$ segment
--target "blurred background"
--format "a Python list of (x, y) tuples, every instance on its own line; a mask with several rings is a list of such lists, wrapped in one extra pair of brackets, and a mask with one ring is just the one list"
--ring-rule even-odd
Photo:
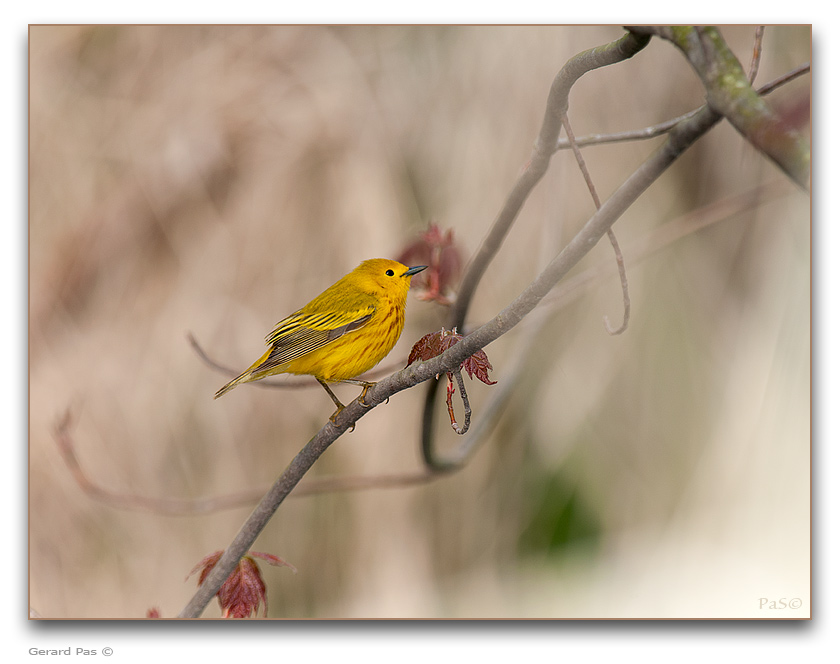
[[(254, 506), (183, 517), (123, 508), (85, 495), (62, 461), (52, 430), (70, 408), (76, 455), (92, 480), (115, 494), (193, 500), (267, 488), (334, 409), (321, 387), (275, 390), (244, 386), (215, 402), (212, 395), (229, 378), (204, 364), (186, 340), (190, 331), (214, 359), (241, 372), (259, 355), (271, 327), (368, 257), (397, 257), (433, 223), (452, 231), (465, 262), (477, 249), (531, 151), (554, 75), (572, 55), (622, 36), (619, 27), (279, 26), (35, 26), (30, 28), (30, 321), (30, 602), (44, 618), (142, 618), (152, 606), (174, 618), (195, 591), (191, 568), (207, 554), (226, 547)], [(620, 220), (614, 230), (627, 251), (632, 313), (628, 332), (613, 338), (604, 331), (603, 316), (621, 322), (621, 290), (613, 267), (574, 298), (550, 298), (519, 326), (487, 348), (497, 386), (468, 380), (474, 425), (494, 417), (465, 469), (423, 486), (292, 497), (283, 504), (253, 549), (281, 556), (299, 571), (263, 566), (271, 618), (416, 618), (807, 617), (810, 613), (810, 199), (723, 122), (688, 151)], [(572, 90), (570, 119), (577, 136), (642, 128), (701, 106), (704, 91), (682, 55), (655, 38), (632, 60), (588, 74)], [(479, 326), (507, 305), (589, 218), (594, 207), (570, 152), (559, 152), (491, 265), (470, 309), (469, 327)], [(426, 387), (420, 385), (370, 412), (317, 462), (311, 476), (373, 476), (421, 470), (420, 417)], [(583, 151), (601, 198), (605, 200), (664, 139), (590, 147)], [(777, 26), (766, 30), (757, 86), (810, 60), (810, 28)], [(405, 334), (383, 366), (401, 369), (415, 340), (446, 322), (446, 306), (409, 296)], [(767, 97), (781, 113), (808, 107), (811, 79), (806, 75)], [(656, 229), (697, 219), (721, 220), (652, 251)], [(747, 69), (752, 52), (754, 26), (730, 26), (722, 34)], [(440, 399), (436, 444), (444, 456), (460, 444)], [(613, 260), (607, 241), (590, 253), (579, 271)], [(768, 610), (762, 600), (801, 599), (801, 609)], [(214, 599), (204, 616), (221, 615)], [(358, 389), (338, 386), (347, 401)], [(723, 213), (718, 201), (737, 201)]]

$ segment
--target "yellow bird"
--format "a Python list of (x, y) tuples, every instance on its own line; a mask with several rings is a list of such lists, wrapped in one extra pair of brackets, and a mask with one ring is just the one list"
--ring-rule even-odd
[(404, 328), (404, 310), (412, 276), (428, 266), (408, 267), (396, 261), (384, 259), (371, 259), (365, 261), (302, 308), (280, 321), (266, 339), (269, 349), (243, 373), (219, 389), (214, 398), (218, 398), (240, 384), (283, 373), (313, 375), (327, 392), (337, 407), (331, 419), (335, 418), (344, 408), (327, 383), (344, 382), (365, 386), (360, 399), (374, 383), (354, 379), (377, 365), (394, 347)]

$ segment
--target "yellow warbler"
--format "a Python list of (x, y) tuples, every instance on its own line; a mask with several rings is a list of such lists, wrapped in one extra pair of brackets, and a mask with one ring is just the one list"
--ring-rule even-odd
[(398, 262), (385, 259), (373, 259), (365, 261), (302, 308), (280, 321), (266, 339), (269, 349), (243, 373), (225, 385), (215, 395), (215, 399), (242, 383), (258, 380), (281, 373), (313, 375), (330, 395), (337, 408), (332, 420), (344, 407), (328, 386), (329, 382), (346, 382), (365, 386), (360, 399), (374, 383), (353, 379), (379, 363), (395, 345), (404, 328), (404, 309), (412, 275), (422, 271), (426, 266), (408, 267)]

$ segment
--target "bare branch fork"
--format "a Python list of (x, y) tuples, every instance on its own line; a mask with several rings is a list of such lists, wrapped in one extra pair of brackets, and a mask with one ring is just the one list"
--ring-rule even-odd
[(550, 90), (543, 122), (529, 161), (513, 188), (476, 255), (470, 264), (460, 285), (458, 297), (452, 308), (448, 326), (463, 329), (467, 310), (476, 289), (491, 259), (497, 253), (529, 194), (546, 172), (552, 155), (555, 151), (563, 117), (569, 108), (568, 96), (573, 84), (586, 73), (595, 69), (620, 62), (633, 56), (649, 43), (649, 35), (638, 35), (628, 32), (622, 38), (603, 46), (584, 51), (568, 61), (554, 79)]
[[(769, 157), (794, 181), (807, 191), (810, 179), (810, 143), (795, 129), (786, 125), (752, 86), (750, 76), (746, 74), (735, 56), (726, 44), (717, 28), (684, 26), (678, 27), (657, 26), (631, 28), (635, 34), (654, 34), (673, 43), (685, 56), (705, 86), (708, 105), (721, 115), (755, 147)], [(754, 62), (758, 59), (761, 48), (757, 45), (754, 49)], [(760, 32), (755, 43), (760, 45)]]
[[(603, 204), (570, 242), (520, 295), (496, 316), (437, 357), (414, 364), (382, 380), (369, 390), (364, 404), (357, 399), (336, 417), (335, 422), (328, 422), (299, 452), (254, 510), (209, 575), (179, 616), (186, 618), (198, 617), (242, 556), (249, 548), (282, 502), (325, 450), (371, 409), (401, 391), (445, 373), (457, 371), (463, 361), (507, 332), (522, 320), (545, 296), (597, 243), (620, 216), (692, 143), (720, 120), (721, 115), (707, 107), (677, 125), (669, 134), (666, 142), (625, 181)], [(525, 184), (520, 180), (504, 208), (513, 220), (530, 190), (546, 170), (548, 158), (554, 150), (564, 107), (558, 111), (552, 104), (566, 99), (572, 81), (590, 69), (578, 64), (576, 76), (568, 79), (562, 70), (552, 87), (545, 119), (533, 156), (541, 162)], [(611, 45), (587, 52), (596, 56), (610, 52), (610, 61), (618, 61), (629, 55), (619, 57), (617, 53), (636, 53), (648, 41), (629, 34)], [(507, 230), (497, 221), (491, 234), (498, 233), (500, 243)]]
[[(570, 59), (556, 75), (550, 89), (542, 125), (529, 160), (466, 272), (460, 286), (457, 298), (450, 312), (448, 327), (463, 329), (467, 311), (479, 282), (508, 233), (530, 193), (547, 171), (550, 159), (556, 150), (561, 127), (568, 111), (570, 90), (576, 81), (589, 71), (629, 59), (649, 43), (649, 35), (629, 32), (618, 40), (583, 52)], [(434, 412), (438, 385), (436, 381), (429, 384), (424, 405), (421, 440), (421, 446), (426, 467), (438, 471), (446, 471), (458, 466), (461, 461), (439, 459), (433, 448), (434, 426)], [(625, 305), (625, 317), (630, 309)], [(574, 135), (569, 135), (570, 143)]]
[[(576, 137), (574, 142), (580, 147), (632, 141), (645, 140), (665, 134), (680, 122), (700, 111), (701, 107), (677, 117), (654, 125), (638, 129), (604, 134), (592, 134)], [(769, 94), (785, 84), (798, 77), (810, 72), (810, 63), (805, 63), (757, 89), (758, 94), (762, 96)], [(559, 137), (555, 150), (569, 149), (571, 145), (568, 137)]]

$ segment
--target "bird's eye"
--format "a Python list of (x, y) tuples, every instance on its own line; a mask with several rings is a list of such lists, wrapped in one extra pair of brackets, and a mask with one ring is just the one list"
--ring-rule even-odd
[(395, 272), (391, 269), (387, 269), (389, 270), (386, 270), (385, 274), (390, 277), (390, 276), (394, 276)]

